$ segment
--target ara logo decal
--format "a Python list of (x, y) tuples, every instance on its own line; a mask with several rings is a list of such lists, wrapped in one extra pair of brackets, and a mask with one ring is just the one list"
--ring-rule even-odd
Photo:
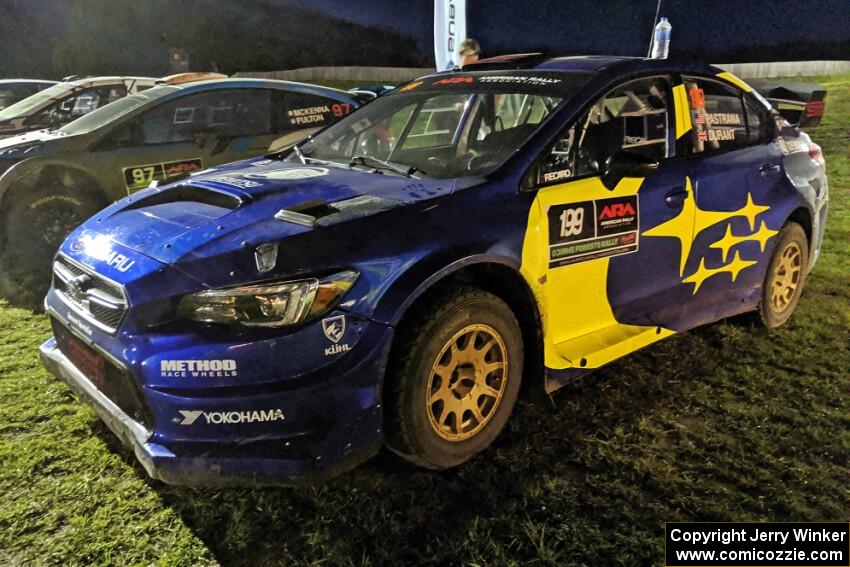
[(469, 76), (464, 77), (458, 77), (446, 78), (435, 82), (434, 85), (439, 85), (462, 84), (473, 84), (473, 78)]
[[(779, 231), (769, 229), (763, 219), (756, 230), (758, 216), (769, 210), (769, 206), (756, 204), (748, 192), (746, 204), (739, 209), (732, 211), (712, 211), (699, 208), (690, 178), (686, 178), (686, 189), (687, 195), (681, 212), (671, 219), (643, 233), (644, 237), (664, 237), (677, 239), (680, 244), (680, 276), (683, 282), (694, 284), (693, 292), (695, 296), (707, 279), (723, 273), (729, 273), (733, 283), (742, 271), (757, 264), (757, 260), (747, 260), (742, 258), (739, 250), (728, 260), (731, 249), (744, 242), (757, 242), (762, 253), (766, 250), (767, 241), (777, 235)], [(732, 231), (731, 224), (727, 225), (725, 235), (719, 240), (709, 245), (709, 248), (721, 250), (722, 264), (716, 267), (707, 268), (705, 256), (701, 257), (697, 270), (685, 277), (685, 270), (695, 239), (705, 230), (711, 227), (730, 220), (736, 217), (744, 217), (747, 221), (750, 232), (738, 236)]]
[(313, 167), (305, 167), (301, 168), (292, 168), (272, 170), (263, 172), (245, 174), (244, 177), (253, 179), (274, 180), (297, 180), (313, 178), (328, 175), (329, 170), (325, 168)]
[(635, 211), (630, 203), (615, 203), (604, 206), (600, 215), (600, 220), (611, 219), (618, 219), (627, 216), (635, 216)]

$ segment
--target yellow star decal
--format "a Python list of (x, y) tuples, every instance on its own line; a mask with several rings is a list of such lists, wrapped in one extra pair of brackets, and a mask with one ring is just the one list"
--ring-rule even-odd
[[(667, 221), (653, 228), (643, 232), (643, 236), (678, 238), (681, 247), (680, 270), (680, 276), (684, 276), (684, 271), (693, 243), (701, 232), (717, 224), (738, 216), (742, 216), (748, 219), (751, 230), (754, 230), (755, 222), (758, 215), (768, 210), (769, 206), (755, 204), (750, 193), (747, 197), (747, 204), (742, 208), (735, 211), (712, 211), (700, 209), (696, 202), (696, 195), (692, 187), (690, 178), (686, 177), (686, 191), (687, 195), (684, 201), (682, 210), (679, 214)], [(766, 241), (770, 236), (760, 235)], [(729, 253), (727, 248), (724, 258)]]
[(665, 222), (655, 227), (644, 232), (644, 236), (677, 238), (680, 242), (681, 249), (680, 272), (680, 276), (684, 275), (684, 270), (690, 251), (693, 240), (694, 217), (696, 208), (695, 200), (690, 178), (686, 176), (686, 197), (683, 202), (683, 208), (680, 214)]
[(718, 268), (705, 268), (705, 258), (700, 259), (700, 265), (697, 271), (689, 277), (684, 279), (682, 283), (695, 283), (693, 294), (696, 295), (703, 283), (708, 279), (716, 275), (723, 273), (730, 273), (733, 282), (736, 280), (741, 271), (756, 264), (756, 261), (741, 260), (740, 253), (736, 251), (734, 258), (732, 262)]
[(758, 215), (770, 209), (770, 207), (766, 205), (756, 205), (753, 201), (752, 194), (748, 194), (747, 205), (742, 209), (738, 211), (738, 214), (747, 218), (751, 230), (755, 230), (755, 220)]
[(726, 233), (723, 238), (712, 244), (708, 247), (721, 250), (723, 263), (727, 261), (728, 254), (732, 248), (738, 244), (749, 241), (759, 241), (761, 252), (765, 250), (767, 241), (779, 232), (768, 229), (765, 221), (762, 221), (758, 231), (750, 235), (737, 236), (732, 233), (731, 224), (727, 226)]

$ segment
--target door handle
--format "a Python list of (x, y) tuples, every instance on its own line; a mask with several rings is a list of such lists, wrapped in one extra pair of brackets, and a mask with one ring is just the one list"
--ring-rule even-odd
[(760, 171), (761, 175), (766, 177), (780, 173), (782, 167), (778, 164), (774, 164), (766, 163), (760, 167)]
[(665, 202), (668, 206), (673, 207), (678, 207), (688, 198), (688, 192), (684, 188), (678, 187), (668, 192), (665, 198)]

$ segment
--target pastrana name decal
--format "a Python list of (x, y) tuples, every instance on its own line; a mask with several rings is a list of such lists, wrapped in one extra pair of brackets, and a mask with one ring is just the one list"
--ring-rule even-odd
[(551, 206), (548, 211), (549, 233), (549, 267), (554, 268), (600, 258), (636, 252), (638, 248), (639, 239), (638, 200), (637, 196), (629, 196)]

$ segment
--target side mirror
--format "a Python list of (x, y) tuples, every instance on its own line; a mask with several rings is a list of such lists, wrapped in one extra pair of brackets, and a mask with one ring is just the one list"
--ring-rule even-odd
[(659, 163), (639, 153), (624, 151), (619, 151), (610, 156), (606, 161), (602, 177), (602, 182), (607, 189), (612, 190), (624, 177), (643, 177), (655, 171), (658, 167)]

